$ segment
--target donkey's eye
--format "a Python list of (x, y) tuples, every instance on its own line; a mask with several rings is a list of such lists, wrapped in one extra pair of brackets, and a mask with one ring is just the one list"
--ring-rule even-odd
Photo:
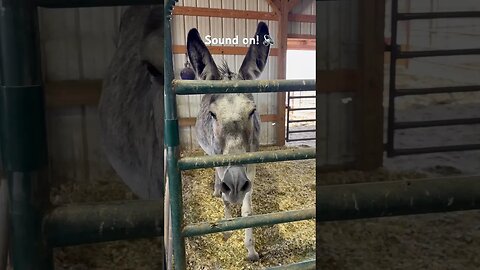
[(210, 116), (214, 119), (216, 120), (217, 119), (216, 114), (210, 111), (209, 112)]
[(254, 109), (250, 112), (249, 117), (250, 119), (254, 114), (256, 111), (256, 109)]

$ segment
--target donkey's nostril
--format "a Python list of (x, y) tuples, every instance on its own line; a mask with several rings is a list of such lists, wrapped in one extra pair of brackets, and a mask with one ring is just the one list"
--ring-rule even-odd
[(231, 190), (229, 186), (224, 182), (222, 182), (221, 187), (221, 191), (224, 193), (229, 193)]
[(246, 181), (241, 188), (241, 191), (246, 192), (248, 192), (249, 191), (251, 187), (251, 183), (250, 181)]

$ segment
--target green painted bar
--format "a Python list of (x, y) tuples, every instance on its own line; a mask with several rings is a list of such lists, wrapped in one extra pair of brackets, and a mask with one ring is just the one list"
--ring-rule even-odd
[(123, 201), (103, 203), (81, 204), (61, 206), (54, 209), (44, 218), (43, 229), (44, 234), (49, 245), (56, 247), (69, 246), (82, 244), (151, 237), (159, 237), (163, 235), (163, 201), (149, 200), (140, 200), (136, 201)]
[(165, 38), (164, 56), (165, 56), (164, 64), (165, 68), (164, 76), (165, 80), (164, 94), (165, 120), (166, 134), (173, 133), (165, 137), (165, 141), (167, 153), (167, 167), (169, 186), (172, 226), (172, 230), (174, 261), (174, 269), (178, 270), (182, 270), (186, 269), (185, 239), (182, 233), (183, 223), (182, 183), (180, 171), (178, 167), (179, 153), (179, 139), (177, 115), (176, 96), (173, 90), (172, 82), (174, 78), (173, 61), (171, 23), (172, 11), (175, 1), (171, 0), (165, 0), (164, 10)]
[(316, 215), (315, 208), (310, 208), (308, 209), (298, 210), (273, 213), (249, 216), (217, 221), (215, 222), (204, 222), (185, 226), (183, 230), (183, 235), (187, 237), (197, 236), (201, 235), (241, 229), (255, 227), (291, 222), (299, 221), (303, 220), (314, 219)]
[(40, 59), (40, 47), (38, 41), (38, 16), (36, 7), (32, 0), (18, 0), (12, 1), (0, 0), (0, 130), (0, 144), (3, 167), (8, 180), (8, 202), (10, 218), (9, 235), (9, 248), (13, 269), (37, 269), (41, 270), (53, 269), (52, 251), (45, 243), (41, 232), (42, 216), (49, 201), (47, 171), (47, 151), (45, 125), (45, 116)]
[(242, 154), (232, 155), (216, 155), (212, 156), (190, 157), (183, 158), (178, 162), (180, 170), (187, 170), (203, 168), (226, 166), (231, 165), (244, 164), (261, 163), (274, 162), (294, 160), (311, 159), (316, 157), (316, 148), (308, 148), (306, 149), (294, 149), (270, 151), (251, 152)]
[(268, 270), (315, 270), (316, 268), (316, 260), (314, 259), (310, 260), (308, 260), (301, 262), (287, 265), (268, 268)]
[(317, 186), (317, 222), (345, 220), (419, 214), (480, 209), (480, 176), (459, 177), (439, 178), (384, 182), (363, 183), (343, 185)]
[(163, 4), (163, 0), (38, 0), (34, 2), (40, 7), (51, 8), (69, 8), (90, 7), (96, 7), (119, 6), (144, 5), (159, 5)]
[(173, 80), (173, 86), (176, 94), (179, 95), (204, 94), (223, 93), (258, 93), (275, 92), (298, 91), (316, 90), (316, 85), (315, 80), (253, 80), (231, 81), (221, 80), (215, 81), (193, 80)]

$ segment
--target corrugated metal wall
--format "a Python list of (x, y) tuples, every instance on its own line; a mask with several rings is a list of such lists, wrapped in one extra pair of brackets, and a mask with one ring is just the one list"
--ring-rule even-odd
[[(44, 81), (96, 79), (102, 79), (106, 68), (114, 52), (115, 39), (123, 7), (105, 8), (46, 9), (40, 9), (39, 14), (43, 72)], [(47, 113), (47, 126), (50, 163), (53, 180), (62, 181), (68, 179), (83, 180), (102, 179), (111, 177), (113, 172), (103, 153), (102, 149), (99, 143), (99, 124), (96, 107), (90, 106), (79, 106), (75, 107), (50, 109)]]
[[(293, 22), (289, 22), (289, 29), (288, 34), (313, 35), (316, 35), (316, 25), (317, 24), (313, 23)], [(316, 0), (301, 0), (299, 4), (298, 4), (292, 9), (291, 13), (296, 14), (312, 15), (316, 15)]]

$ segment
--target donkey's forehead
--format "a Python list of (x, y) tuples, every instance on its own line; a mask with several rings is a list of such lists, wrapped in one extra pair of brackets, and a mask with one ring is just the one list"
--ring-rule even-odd
[(210, 105), (212, 110), (216, 112), (218, 117), (225, 119), (234, 118), (242, 118), (246, 114), (248, 115), (255, 106), (254, 101), (250, 99), (247, 95), (243, 94), (225, 94), (215, 99), (215, 101)]

